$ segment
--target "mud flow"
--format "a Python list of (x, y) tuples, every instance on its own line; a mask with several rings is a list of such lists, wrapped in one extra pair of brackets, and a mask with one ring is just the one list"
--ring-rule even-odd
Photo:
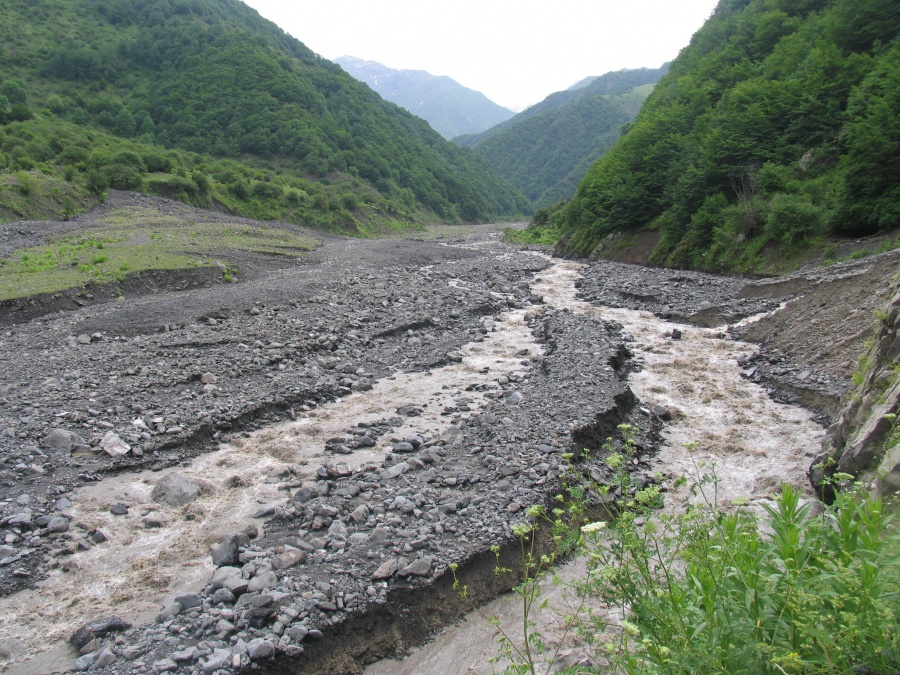
[[(728, 338), (725, 327), (707, 329), (667, 322), (647, 312), (593, 306), (577, 299), (575, 283), (583, 266), (563, 260), (540, 274), (533, 288), (550, 305), (619, 322), (634, 341), (629, 344), (642, 368), (629, 377), (629, 385), (645, 407), (663, 406), (673, 418), (665, 426), (655, 469), (671, 477), (714, 474), (717, 480), (694, 498), (714, 500), (725, 506), (736, 497), (744, 498), (757, 507), (770, 499), (783, 482), (789, 482), (812, 498), (805, 472), (810, 460), (820, 449), (824, 431), (802, 407), (781, 405), (771, 400), (762, 387), (742, 378), (737, 358), (754, 353), (756, 346)], [(458, 624), (444, 630), (431, 642), (401, 660), (385, 660), (368, 667), (365, 675), (412, 675), (425, 672), (438, 672), (450, 675), (485, 675), (504, 670), (505, 662), (490, 663), (498, 654), (499, 631), (488, 621), (493, 616), (521, 648), (522, 600), (505, 594)], [(574, 664), (583, 656), (560, 618), (575, 610), (561, 585), (546, 583), (542, 592), (550, 604), (531, 615), (546, 643), (558, 650), (563, 663)], [(560, 567), (557, 574), (570, 583), (584, 574), (584, 560), (576, 559)], [(687, 487), (671, 489), (666, 499), (668, 507), (688, 497)], [(680, 337), (673, 340), (673, 329), (680, 332)]]

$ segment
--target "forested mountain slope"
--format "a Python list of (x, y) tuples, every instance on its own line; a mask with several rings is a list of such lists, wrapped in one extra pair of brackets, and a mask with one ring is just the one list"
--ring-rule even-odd
[(459, 136), (453, 140), (458, 145), (473, 147), (499, 133), (520, 124), (526, 120), (544, 113), (558, 109), (573, 103), (581, 98), (592, 95), (620, 95), (647, 84), (655, 84), (668, 70), (671, 64), (665, 63), (659, 69), (638, 68), (610, 72), (600, 76), (586, 78), (567, 90), (553, 93), (540, 102), (524, 110), (505, 122), (500, 123), (481, 133)]
[(107, 186), (153, 190), (202, 204), (217, 200), (238, 213), (338, 225), (350, 223), (366, 212), (392, 217), (485, 220), (529, 211), (528, 201), (474, 153), (446, 142), (423, 121), (383, 99), (330, 62), (319, 57), (238, 0), (10, 0), (0, 5), (0, 122), (0, 169), (62, 175), (76, 188), (80, 180), (97, 192)]
[(464, 134), (479, 133), (514, 116), (514, 112), (497, 104), (481, 93), (464, 86), (447, 76), (436, 76), (421, 70), (396, 70), (373, 61), (369, 61), (350, 56), (343, 56), (334, 61), (355, 78), (365, 83), (387, 100), (396, 104), (428, 122), (435, 130), (448, 139)]
[(592, 79), (587, 86), (555, 93), (511, 119), (479, 135), (453, 139), (460, 144), (475, 143), (471, 146), (489, 162), (491, 166), (521, 190), (538, 207), (545, 207), (572, 196), (579, 181), (591, 165), (619, 140), (621, 126), (634, 118), (655, 83), (669, 67), (666, 63), (662, 68), (617, 71)]
[(561, 238), (559, 250), (567, 255), (589, 255), (613, 232), (631, 233), (643, 229), (658, 229), (660, 238), (650, 260), (659, 264), (715, 270), (751, 271), (766, 255), (783, 260), (813, 247), (828, 233), (860, 235), (897, 227), (900, 222), (900, 108), (900, 5), (894, 0), (721, 0), (712, 16), (673, 63), (622, 140), (587, 172), (571, 202), (542, 223)]

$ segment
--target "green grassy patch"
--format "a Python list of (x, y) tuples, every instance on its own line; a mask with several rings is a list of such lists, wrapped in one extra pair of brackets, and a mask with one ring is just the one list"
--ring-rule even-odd
[(530, 227), (519, 230), (511, 228), (507, 228), (504, 232), (504, 241), (511, 243), (527, 245), (536, 245), (555, 246), (559, 239), (559, 232), (549, 228), (528, 226)]
[(171, 270), (218, 266), (224, 268), (223, 277), (228, 274), (229, 267), (224, 253), (231, 249), (294, 256), (316, 248), (316, 239), (272, 227), (187, 221), (171, 216), (160, 215), (151, 209), (122, 209), (105, 218), (101, 227), (60, 237), (47, 244), (18, 251), (6, 259), (0, 260), (0, 299), (9, 299), (68, 289), (90, 283), (103, 283), (122, 279), (126, 273), (150, 270)]
[(14, 173), (0, 175), (0, 221), (9, 220), (58, 220), (67, 219), (76, 213), (84, 211), (100, 202), (99, 197), (81, 185), (66, 181), (62, 176), (46, 175), (41, 172), (20, 170)]

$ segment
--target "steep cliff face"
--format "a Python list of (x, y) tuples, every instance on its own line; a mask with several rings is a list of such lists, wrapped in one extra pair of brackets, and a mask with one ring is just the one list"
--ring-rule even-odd
[(809, 472), (811, 482), (821, 497), (827, 502), (833, 501), (834, 493), (828, 479), (842, 473), (871, 484), (874, 495), (885, 495), (900, 491), (900, 427), (896, 418), (900, 410), (900, 338), (897, 333), (900, 326), (900, 281), (895, 277), (891, 297), (884, 310), (877, 313), (878, 325), (861, 363), (855, 386), (848, 395), (843, 406), (834, 423), (829, 429), (822, 453), (814, 460)]

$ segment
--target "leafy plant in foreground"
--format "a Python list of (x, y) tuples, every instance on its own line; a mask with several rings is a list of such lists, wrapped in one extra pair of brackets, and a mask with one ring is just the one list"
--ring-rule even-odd
[[(890, 573), (897, 561), (895, 537), (888, 536), (889, 519), (880, 500), (870, 499), (861, 486), (839, 492), (835, 503), (816, 512), (818, 502), (805, 502), (791, 484), (783, 484), (779, 495), (759, 516), (738, 499), (725, 506), (716, 499), (717, 478), (699, 467), (690, 492), (698, 499), (661, 514), (659, 488), (635, 490), (627, 473), (627, 445), (622, 452), (610, 452), (604, 462), (615, 471), (615, 478), (602, 488), (569, 483), (568, 492), (574, 502), (564, 512), (590, 514), (586, 505), (611, 492), (619, 494), (617, 501), (599, 500), (608, 505), (609, 525), (603, 518), (571, 530), (579, 534), (579, 550), (587, 559), (587, 574), (573, 586), (579, 609), (565, 624), (576, 630), (596, 665), (565, 672), (785, 674), (892, 673), (900, 669), (900, 642), (897, 574)], [(530, 616), (541, 594), (535, 582), (548, 571), (524, 565), (527, 577), (516, 593), (529, 593), (522, 624), (526, 642), (549, 654)], [(536, 673), (535, 652), (510, 648), (506, 634), (500, 646), (512, 664), (507, 671)], [(517, 533), (523, 541), (533, 532), (521, 529)], [(837, 474), (833, 479), (845, 482), (849, 477)]]

